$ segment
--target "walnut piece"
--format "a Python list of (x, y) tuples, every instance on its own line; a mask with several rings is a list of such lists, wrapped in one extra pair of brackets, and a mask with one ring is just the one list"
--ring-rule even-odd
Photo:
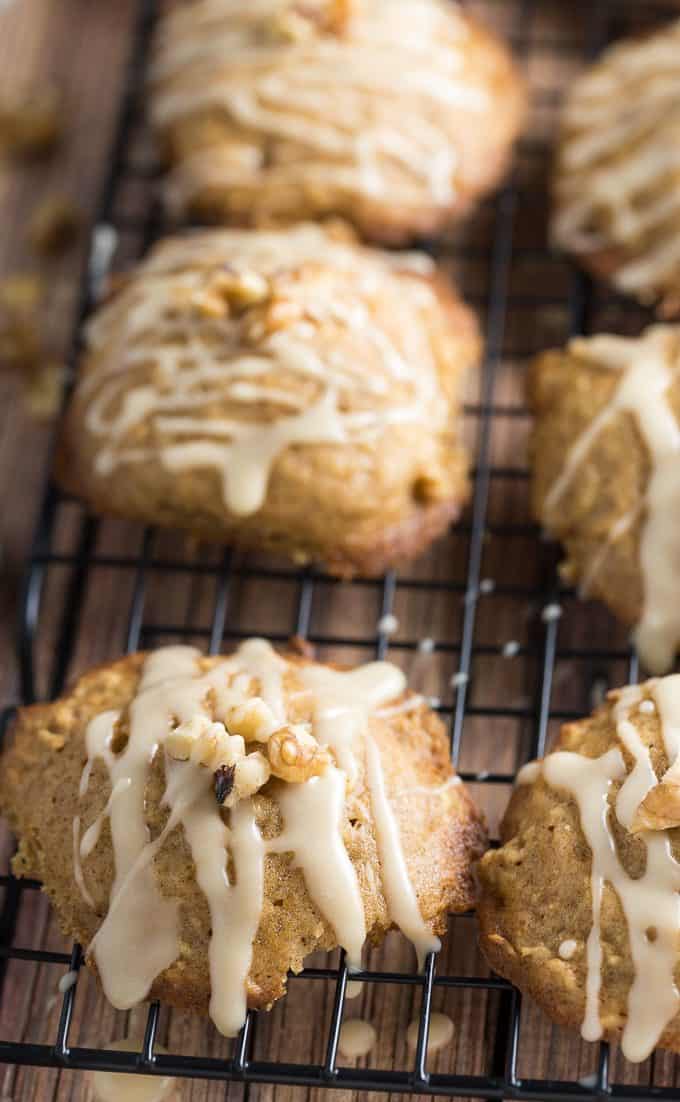
[(308, 724), (291, 724), (283, 727), (273, 733), (267, 743), (266, 750), (273, 775), (289, 783), (302, 783), (325, 772), (332, 761), (326, 748), (321, 746), (313, 736)]
[(224, 806), (231, 808), (240, 800), (245, 799), (253, 795), (265, 785), (271, 776), (270, 764), (260, 751), (255, 751), (236, 762), (234, 769), (233, 788), (224, 801)]
[(247, 742), (266, 742), (277, 727), (277, 722), (272, 711), (263, 699), (259, 697), (252, 697), (228, 711), (226, 718), (226, 726), (231, 735), (239, 735)]
[(229, 734), (222, 723), (211, 721), (207, 716), (197, 715), (190, 720), (177, 726), (165, 739), (165, 748), (170, 757), (180, 761), (192, 760), (215, 771), (221, 766), (231, 766), (245, 756), (245, 745), (243, 739)]

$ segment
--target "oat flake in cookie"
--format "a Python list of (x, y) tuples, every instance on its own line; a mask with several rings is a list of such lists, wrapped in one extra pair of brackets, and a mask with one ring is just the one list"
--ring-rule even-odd
[(206, 658), (193, 648), (180, 646), (128, 657), (85, 674), (62, 701), (21, 709), (0, 773), (0, 802), (20, 840), (14, 871), (43, 881), (65, 934), (81, 942), (109, 1000), (122, 1010), (150, 998), (210, 1015), (218, 1030), (233, 1036), (243, 1023), (247, 1007), (268, 1008), (284, 993), (288, 971), (299, 971), (313, 949), (345, 948), (350, 966), (360, 966), (362, 948), (396, 925), (412, 941), (419, 959), (438, 946), (448, 912), (466, 910), (474, 900), (473, 864), (486, 842), (482, 822), (450, 764), (445, 729), (418, 696), (406, 692), (402, 671), (383, 661), (347, 671), (275, 652), (264, 640), (247, 640), (232, 656)]
[(667, 316), (680, 314), (680, 152), (677, 145), (680, 126), (680, 18), (650, 35), (623, 41), (607, 49), (600, 60), (574, 82), (563, 110), (554, 176), (554, 213), (551, 230), (555, 243), (577, 256), (594, 272), (611, 280), (617, 289), (646, 303), (657, 304), (660, 313)]
[(524, 113), (525, 87), (504, 45), (450, 0), (317, 0), (311, 3), (288, 0), (203, 0), (189, 5), (178, 5), (160, 22), (151, 66), (150, 117), (169, 167), (165, 193), (172, 210), (209, 221), (258, 224), (340, 215), (354, 222), (367, 238), (395, 243), (437, 232), (447, 221), (466, 212), (476, 198), (494, 186), (505, 169)]
[(680, 639), (680, 327), (657, 325), (646, 330), (638, 339), (605, 334), (571, 341), (564, 350), (548, 351), (533, 364), (529, 381), (529, 399), (536, 419), (531, 442), (533, 510), (540, 523), (564, 545), (567, 555), (563, 570), (566, 580), (578, 583), (584, 595), (602, 598), (630, 626), (642, 660), (650, 672), (662, 673), (671, 668)]
[(340, 230), (305, 224), (286, 231), (205, 231), (163, 240), (94, 315), (88, 327), (86, 352), (62, 437), (59, 465), (62, 482), (97, 510), (188, 530), (210, 540), (287, 553), (297, 561), (324, 560), (335, 573), (380, 572), (389, 563), (416, 555), (450, 524), (468, 495), (467, 460), (459, 436), (461, 392), (466, 371), (477, 362), (479, 340), (475, 318), (422, 254), (391, 254), (362, 247)]
[(680, 1052), (680, 676), (674, 675), (610, 693), (604, 706), (591, 717), (564, 726), (554, 752), (521, 777), (501, 827), (501, 848), (487, 853), (480, 863), (481, 896), (478, 907), (481, 946), (491, 966), (533, 997), (558, 1024), (580, 1028), (585, 1040), (620, 1040), (625, 1058), (639, 1063), (658, 1046)]

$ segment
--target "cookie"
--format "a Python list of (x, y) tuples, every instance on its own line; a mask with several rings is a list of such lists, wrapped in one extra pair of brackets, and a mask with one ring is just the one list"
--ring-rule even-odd
[(14, 872), (42, 880), (65, 935), (79, 940), (111, 1003), (122, 1010), (150, 998), (209, 1015), (221, 1033), (234, 1035), (244, 1022), (247, 1007), (268, 1008), (285, 993), (288, 971), (299, 971), (311, 951), (342, 946), (352, 967), (360, 966), (363, 943), (377, 941), (395, 925), (414, 943), (420, 960), (438, 946), (448, 912), (466, 910), (474, 901), (473, 864), (484, 848), (484, 825), (450, 764), (445, 728), (419, 697), (406, 691), (403, 673), (384, 661), (348, 670), (276, 653), (264, 640), (247, 640), (231, 657), (203, 657), (195, 648), (179, 646), (130, 656), (85, 674), (62, 700), (21, 709), (0, 772), (0, 805), (20, 838)]
[(574, 82), (563, 111), (554, 178), (555, 211), (551, 229), (555, 243), (576, 256), (595, 273), (610, 280), (618, 290), (646, 304), (654, 304), (662, 316), (677, 316), (680, 312), (680, 156), (677, 151), (677, 137), (680, 130), (680, 103), (676, 92), (680, 78), (680, 19), (646, 37), (627, 40), (606, 50), (599, 61)]
[(63, 432), (58, 467), (62, 483), (96, 510), (188, 530), (207, 540), (284, 553), (298, 562), (323, 559), (335, 574), (379, 573), (389, 564), (419, 554), (455, 518), (468, 495), (467, 460), (460, 438), (460, 400), (465, 371), (478, 360), (479, 340), (475, 318), (437, 274), (429, 258), (416, 254), (390, 254), (361, 247), (335, 230), (306, 225), (283, 231), (205, 231), (163, 240), (94, 317), (88, 328), (84, 361)]
[(560, 1025), (580, 1029), (585, 1040), (620, 1040), (625, 1057), (636, 1062), (646, 1059), (657, 1046), (680, 1052), (680, 909), (677, 902), (680, 889), (680, 677), (674, 675), (610, 693), (605, 705), (591, 717), (564, 726), (554, 752), (522, 769), (501, 829), (501, 847), (484, 855), (479, 867), (480, 899), (478, 907), (481, 946), (491, 967), (527, 993)]
[(602, 598), (623, 621), (634, 627), (633, 636), (645, 666), (654, 674), (668, 671), (680, 643), (680, 479), (680, 327), (659, 325), (648, 328), (638, 339), (604, 335), (571, 341), (564, 350), (549, 351), (533, 363), (529, 379), (529, 400), (536, 420), (531, 438), (532, 500), (534, 513), (546, 530), (565, 545), (566, 561), (562, 569), (566, 581), (579, 583), (583, 595)]
[(524, 84), (504, 44), (448, 0), (319, 0), (315, 4), (275, 0), (239, 5), (230, 0), (204, 0), (175, 8), (161, 22), (155, 43), (150, 92), (150, 117), (170, 170), (165, 193), (172, 211), (195, 219), (243, 225), (293, 221), (337, 214), (352, 221), (368, 239), (394, 243), (437, 232), (453, 218), (459, 217), (503, 176), (525, 110)]

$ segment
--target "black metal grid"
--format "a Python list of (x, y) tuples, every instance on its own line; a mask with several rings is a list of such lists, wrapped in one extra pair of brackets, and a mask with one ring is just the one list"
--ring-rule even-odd
[[(570, 331), (587, 331), (619, 306), (579, 275), (570, 276), (569, 289), (515, 288), (516, 264), (557, 264), (543, 246), (518, 242), (518, 223), (545, 189), (536, 189), (531, 168), (528, 183), (519, 173), (481, 213), (489, 225), (484, 245), (459, 245), (459, 261), (482, 266), (484, 293), (475, 295), (462, 283), (469, 299), (484, 308), (486, 345), (479, 396), (465, 411), (475, 430), (476, 458), (472, 509), (454, 531), (460, 545), (448, 570), (342, 583), (323, 574), (217, 552), (207, 556), (167, 547), (154, 531), (126, 528), (112, 549), (102, 545), (101, 522), (74, 506), (50, 481), (45, 494), (23, 594), (18, 640), (23, 702), (59, 693), (75, 658), (90, 590), (103, 573), (126, 579), (124, 646), (129, 651), (163, 640), (191, 636), (213, 653), (251, 632), (234, 612), (235, 594), (256, 584), (289, 593), (290, 620), (256, 631), (279, 643), (294, 633), (323, 647), (412, 660), (420, 651), (417, 635), (390, 637), (378, 628), (338, 635), (318, 627), (318, 608), (340, 584), (374, 610), (374, 623), (406, 601), (456, 601), (461, 609), (453, 632), (436, 639), (435, 653), (459, 675), (451, 699), (437, 706), (450, 721), (452, 756), (464, 778), (482, 790), (507, 788), (522, 761), (543, 753), (554, 722), (580, 714), (603, 685), (637, 677), (637, 659), (604, 612), (584, 609), (558, 581), (556, 548), (538, 544), (538, 533), (527, 516), (513, 513), (515, 497), (525, 495), (526, 467), (496, 460), (494, 434), (497, 424), (523, 425), (527, 411), (500, 392), (508, 326), (517, 312), (549, 310), (568, 303)], [(323, 1060), (311, 1063), (259, 1060), (255, 1051), (257, 1016), (251, 1012), (229, 1059), (155, 1053), (160, 1011), (156, 1003), (149, 1008), (143, 1045), (137, 1054), (74, 1046), (70, 1040), (78, 983), (63, 995), (56, 1036), (48, 1044), (0, 1039), (0, 1062), (57, 1068), (131, 1071), (240, 1082), (245, 1094), (254, 1083), (467, 1097), (560, 1100), (609, 1096), (618, 1099), (677, 1098), (675, 1087), (654, 1085), (654, 1060), (648, 1070), (649, 1083), (610, 1080), (610, 1046), (599, 1045), (594, 1073), (586, 1080), (552, 1074), (550, 1066), (541, 1077), (521, 1074), (520, 1055), (523, 1014), (520, 994), (497, 976), (442, 971), (431, 954), (422, 973), (377, 969), (359, 975), (366, 983), (408, 986), (418, 1006), (419, 1040), (409, 1067), (403, 1070), (343, 1066), (337, 1049), (348, 978), (344, 963), (306, 969), (294, 983), (318, 982), (333, 989)], [(144, 250), (161, 229), (157, 203), (147, 200), (154, 166), (134, 153), (148, 47), (158, 0), (142, 0), (118, 128), (96, 224), (131, 236), (136, 254)], [(487, 1020), (489, 1059), (485, 1074), (432, 1072), (425, 1048), (434, 997), (447, 991), (487, 994), (497, 1005)], [(503, 638), (480, 639), (481, 603), (492, 591), (483, 578), (489, 539), (502, 549), (493, 598), (526, 605), (530, 613), (526, 637), (517, 647), (525, 695), (517, 702), (499, 697), (486, 701), (473, 691), (480, 663), (497, 660), (503, 653)], [(78, 972), (83, 958), (77, 945), (70, 953), (15, 946), (14, 938), (22, 897), (39, 886), (0, 876), (0, 985), (11, 962), (60, 965)], [(630, 27), (633, 7), (616, 0), (594, 5), (585, 0), (581, 6), (562, 5), (580, 28), (567, 49), (587, 54)], [(500, 16), (514, 9), (511, 33), (517, 50), (531, 66), (544, 54), (567, 53), (563, 38), (535, 29), (542, 5), (536, 0), (488, 0)], [(495, 722), (516, 724), (519, 734), (510, 766), (484, 770), (465, 767), (464, 734)], [(210, 612), (197, 623), (154, 608), (149, 593), (159, 580), (210, 585)], [(72, 363), (77, 364), (80, 327), (91, 308), (102, 275), (92, 258), (84, 274)], [(502, 564), (504, 546), (524, 540), (533, 546), (536, 569), (527, 577)], [(56, 624), (41, 656), (41, 621), (51, 577), (58, 573)], [(549, 142), (527, 140), (523, 150), (528, 162), (545, 166)], [(146, 193), (142, 214), (121, 209), (121, 195), (137, 187)], [(540, 615), (554, 601), (576, 628)], [(653, 20), (670, 13), (666, 4), (643, 5)], [(624, 325), (638, 329), (643, 316), (626, 307)], [(561, 667), (578, 693), (560, 691)], [(512, 349), (520, 361), (541, 345)], [(461, 916), (467, 938), (475, 937), (468, 916)], [(542, 97), (554, 108), (555, 88)], [(499, 508), (498, 497), (510, 499), (510, 508)], [(2, 734), (12, 714), (9, 708), (3, 715)], [(447, 259), (446, 246), (432, 249)]]

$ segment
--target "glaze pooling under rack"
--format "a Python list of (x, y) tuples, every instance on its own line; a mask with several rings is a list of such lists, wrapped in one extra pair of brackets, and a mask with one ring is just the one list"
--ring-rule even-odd
[[(473, 502), (461, 522), (429, 557), (396, 575), (344, 585), (318, 571), (298, 571), (283, 563), (240, 557), (218, 548), (194, 551), (173, 536), (88, 517), (51, 487), (47, 491), (24, 592), (20, 646), (24, 699), (56, 694), (73, 670), (133, 649), (186, 641), (212, 652), (232, 649), (247, 635), (262, 634), (279, 644), (294, 633), (317, 642), (321, 657), (355, 662), (388, 657), (419, 677), (417, 691), (441, 698), (439, 711), (451, 724), (452, 753), (482, 803), (497, 817), (516, 769), (543, 750), (562, 719), (588, 713), (593, 691), (635, 680), (638, 666), (623, 632), (600, 605), (582, 605), (556, 582), (557, 550), (540, 540), (526, 509), (525, 415), (520, 385), (527, 356), (576, 333), (620, 325), (626, 333), (638, 333), (649, 317), (593, 288), (545, 250), (545, 175), (557, 101), (564, 81), (593, 49), (611, 36), (673, 14), (671, 4), (580, 3), (577, 20), (562, 0), (480, 0), (469, 5), (507, 34), (528, 59), (533, 78), (534, 129), (521, 144), (516, 178), (441, 250), (460, 272), (463, 293), (483, 310), (487, 350), (478, 393), (471, 395), (466, 414), (476, 458)], [(429, 956), (421, 973), (413, 972), (393, 946), (371, 958), (360, 997), (347, 999), (348, 971), (334, 959), (314, 962), (289, 986), (284, 1033), (280, 1017), (252, 1014), (231, 1050), (208, 1047), (200, 1024), (181, 1025), (155, 1005), (140, 1024), (145, 1035), (137, 1053), (105, 1050), (108, 1037), (88, 1030), (88, 1019), (108, 1020), (91, 981), (85, 982), (79, 950), (65, 951), (50, 926), (42, 937), (36, 885), (1, 877), (0, 942), (4, 996), (31, 1008), (23, 1034), (0, 1035), (0, 1061), (26, 1065), (19, 1087), (39, 1093), (32, 1067), (146, 1071), (202, 1080), (210, 1098), (210, 1080), (229, 1081), (229, 1099), (272, 1085), (384, 1092), (554, 1102), (606, 1096), (636, 1102), (650, 1098), (675, 1099), (680, 1062), (665, 1054), (634, 1070), (605, 1046), (585, 1046), (530, 1010), (505, 981), (489, 975), (475, 955), (472, 917), (455, 919), (438, 957)], [(160, 230), (158, 208), (130, 212), (124, 199), (128, 183), (149, 180), (148, 162), (130, 153), (137, 133), (146, 53), (157, 0), (142, 0), (133, 61), (98, 223), (116, 228), (124, 257), (142, 253)], [(379, 1031), (370, 1067), (350, 1065), (338, 1052), (339, 1029), (348, 1015), (371, 1019)], [(453, 1046), (427, 1058), (426, 1035), (430, 1012), (443, 1010), (454, 1019)], [(49, 1012), (42, 1009), (64, 974), (76, 970), (80, 975)], [(416, 1051), (406, 1045), (406, 1029), (415, 1017), (420, 1025)], [(81, 322), (90, 309), (92, 285), (84, 283)], [(540, 612), (554, 604), (562, 615), (543, 619)], [(504, 658), (503, 644), (516, 641), (518, 651)], [(391, 615), (399, 622), (395, 631), (380, 630)], [(83, 1090), (81, 1077), (73, 1081), (73, 1099)], [(157, 1041), (167, 1052), (155, 1058)]]

